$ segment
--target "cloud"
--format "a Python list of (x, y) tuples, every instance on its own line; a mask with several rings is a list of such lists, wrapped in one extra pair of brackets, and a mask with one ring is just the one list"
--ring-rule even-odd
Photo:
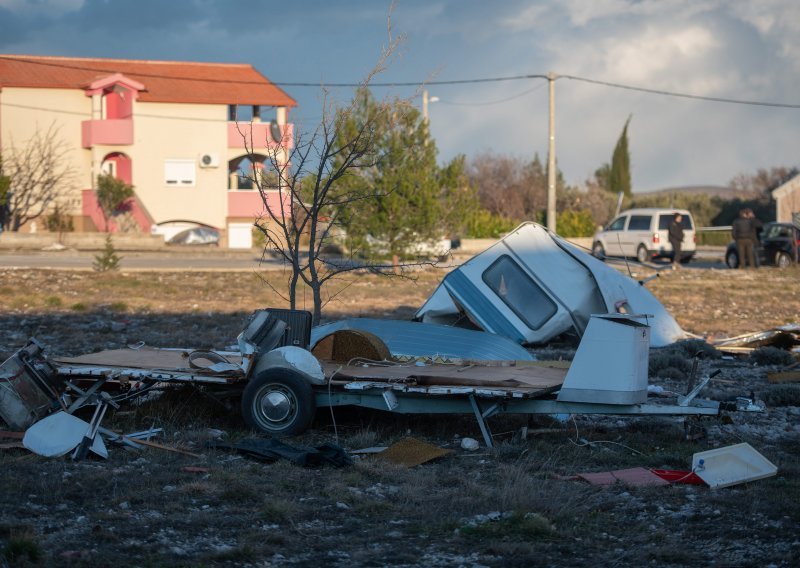
[[(554, 72), (661, 90), (729, 98), (800, 103), (800, 2), (793, 0), (587, 0), (399, 0), (391, 17), (395, 32), (409, 35), (395, 62), (377, 81), (423, 82), (434, 73), (437, 80), (497, 77)], [(73, 56), (247, 62), (275, 81), (352, 82), (361, 79), (373, 66), (386, 39), (386, 19), (390, 1), (322, 0), (277, 4), (260, 0), (142, 0), (121, 2), (105, 0), (0, 0), (0, 49), (5, 52)], [(558, 163), (570, 183), (580, 183), (609, 157), (627, 115), (633, 114), (630, 133), (635, 185), (645, 189), (688, 183), (724, 183), (739, 172), (777, 165), (795, 165), (796, 111), (703, 102), (636, 92), (563, 79), (555, 84)], [(484, 150), (530, 158), (537, 152), (544, 159), (547, 149), (548, 104), (545, 80), (527, 80), (488, 84), (430, 85), (429, 90), (444, 102), (431, 105), (431, 126), (443, 159)], [(300, 105), (291, 115), (312, 127), (321, 112), (318, 88), (286, 87)], [(414, 88), (376, 88), (376, 95), (412, 96)], [(353, 90), (344, 88), (332, 90), (335, 99), (347, 99)], [(446, 105), (444, 101), (467, 103), (502, 101), (496, 104)], [(515, 99), (511, 97), (538, 86), (542, 88)]]
[(0, 8), (4, 9), (11, 13), (26, 16), (40, 16), (45, 15), (49, 17), (60, 16), (66, 13), (78, 10), (83, 6), (85, 0), (0, 0)]

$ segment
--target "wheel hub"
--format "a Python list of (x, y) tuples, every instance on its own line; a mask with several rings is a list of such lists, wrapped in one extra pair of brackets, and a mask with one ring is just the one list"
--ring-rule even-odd
[(262, 415), (269, 420), (275, 422), (280, 422), (288, 418), (292, 410), (292, 402), (290, 398), (286, 393), (278, 391), (271, 391), (262, 398), (260, 408)]

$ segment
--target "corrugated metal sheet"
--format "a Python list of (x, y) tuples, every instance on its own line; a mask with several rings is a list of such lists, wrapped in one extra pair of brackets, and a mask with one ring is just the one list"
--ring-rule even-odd
[(450, 358), (482, 360), (535, 360), (530, 353), (512, 340), (490, 333), (429, 323), (392, 320), (383, 320), (364, 318), (352, 318), (319, 326), (312, 329), (311, 338), (312, 347), (323, 338), (338, 330), (347, 329), (355, 329), (372, 333), (384, 341), (392, 354), (398, 356), (432, 357), (437, 355)]

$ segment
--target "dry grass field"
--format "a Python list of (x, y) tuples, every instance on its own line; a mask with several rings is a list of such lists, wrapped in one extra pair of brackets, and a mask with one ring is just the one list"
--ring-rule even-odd
[[(470, 416), (412, 417), (352, 409), (318, 412), (312, 431), (288, 442), (312, 446), (335, 442), (347, 449), (391, 444), (410, 435), (454, 451), (439, 460), (409, 469), (371, 457), (344, 468), (302, 468), (286, 462), (261, 463), (205, 446), (220, 430), (229, 441), (249, 436), (236, 408), (225, 408), (194, 391), (173, 391), (150, 403), (126, 406), (103, 424), (126, 432), (154, 426), (164, 428), (160, 443), (189, 450), (198, 457), (151, 449), (133, 452), (112, 446), (108, 460), (43, 459), (20, 450), (0, 450), (0, 566), (533, 566), (691, 566), (794, 566), (800, 553), (800, 458), (800, 395), (794, 385), (769, 385), (765, 373), (776, 368), (746, 357), (733, 361), (716, 359), (702, 362), (703, 373), (718, 367), (724, 371), (708, 392), (724, 397), (751, 392), (774, 403), (766, 414), (733, 414), (701, 421), (707, 436), (687, 441), (683, 419), (574, 416), (564, 424), (547, 417), (507, 417), (492, 419), (496, 448), (467, 452), (460, 448), (461, 437), (482, 438)], [(223, 347), (232, 343), (249, 311), (286, 305), (260, 278), (281, 286), (279, 273), (141, 272), (106, 274), (71, 271), (28, 271), (0, 269), (0, 358), (4, 359), (33, 335), (43, 341), (54, 355), (72, 355), (135, 343), (171, 347)], [(665, 274), (647, 285), (687, 331), (711, 337), (731, 336), (800, 320), (800, 270), (740, 271), (690, 268)], [(779, 467), (777, 477), (719, 490), (689, 484), (635, 489), (621, 485), (599, 488), (558, 477), (635, 467), (689, 470), (693, 452), (746, 441)], [(353, 274), (323, 313), (328, 320), (351, 316), (409, 318), (438, 283), (444, 272), (430, 269), (409, 282)], [(651, 383), (675, 387), (674, 378), (651, 376)]]

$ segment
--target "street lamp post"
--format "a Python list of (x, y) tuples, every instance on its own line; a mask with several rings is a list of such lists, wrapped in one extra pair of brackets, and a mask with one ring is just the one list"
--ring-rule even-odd
[(422, 97), (422, 111), (423, 119), (426, 123), (429, 122), (429, 116), (428, 107), (429, 103), (433, 103), (439, 101), (439, 97), (434, 96), (430, 97), (427, 90), (423, 90)]

